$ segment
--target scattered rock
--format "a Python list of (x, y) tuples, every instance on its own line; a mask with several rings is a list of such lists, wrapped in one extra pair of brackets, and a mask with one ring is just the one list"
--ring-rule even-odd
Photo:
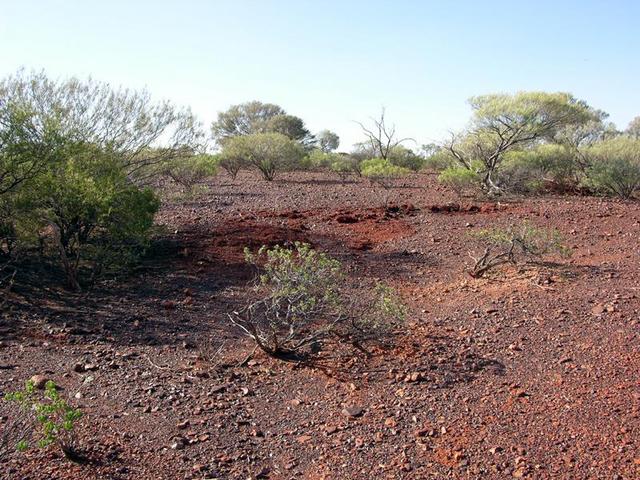
[(349, 406), (351, 407), (346, 407), (342, 410), (342, 414), (346, 416), (351, 418), (355, 418), (360, 417), (363, 413), (364, 411), (362, 407), (354, 406)]

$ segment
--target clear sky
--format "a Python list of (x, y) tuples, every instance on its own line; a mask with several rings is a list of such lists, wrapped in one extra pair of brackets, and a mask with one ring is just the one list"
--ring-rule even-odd
[(426, 143), (463, 126), (470, 115), (466, 98), (484, 93), (526, 90), (568, 91), (611, 114), (610, 119), (622, 128), (640, 112), (640, 0), (509, 0), (420, 1), (332, 0), (129, 0), (0, 0), (0, 77), (21, 68), (44, 70), (52, 76), (86, 75), (118, 85), (148, 88), (154, 96), (191, 106), (207, 125), (229, 105), (255, 99), (279, 104), (304, 119), (313, 132), (329, 127), (342, 137), (342, 150), (361, 138), (355, 120), (365, 120), (386, 106), (388, 118), (396, 123), (400, 134)]

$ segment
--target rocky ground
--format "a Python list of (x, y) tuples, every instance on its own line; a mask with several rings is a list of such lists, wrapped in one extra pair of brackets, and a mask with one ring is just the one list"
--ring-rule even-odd
[[(157, 221), (164, 226), (153, 255), (127, 281), (105, 281), (88, 293), (70, 294), (51, 285), (38, 288), (18, 283), (0, 317), (0, 393), (15, 389), (35, 373), (54, 380), (67, 398), (85, 412), (77, 431), (77, 444), (89, 459), (83, 464), (70, 463), (55, 449), (8, 455), (0, 465), (1, 479), (361, 479), (474, 478), (640, 479), (640, 210), (636, 203), (577, 196), (505, 199), (500, 203), (477, 199), (460, 200), (427, 175), (414, 175), (384, 193), (363, 179), (344, 184), (327, 174), (290, 173), (269, 184), (248, 173), (231, 182), (224, 174), (209, 182), (209, 191), (194, 200), (167, 199)], [(242, 248), (302, 239), (340, 259), (353, 277), (381, 279), (398, 289), (409, 308), (408, 324), (391, 351), (376, 350), (370, 359), (342, 348), (326, 350), (312, 367), (257, 355), (244, 366), (238, 366), (253, 348), (225, 319), (225, 313), (243, 303), (253, 273), (243, 262)], [(555, 264), (503, 269), (481, 280), (468, 276), (469, 252), (480, 248), (468, 233), (487, 226), (508, 225), (526, 219), (535, 225), (558, 228), (573, 251), (571, 259), (550, 258)], [(394, 207), (387, 215), (382, 207), (387, 192)]]

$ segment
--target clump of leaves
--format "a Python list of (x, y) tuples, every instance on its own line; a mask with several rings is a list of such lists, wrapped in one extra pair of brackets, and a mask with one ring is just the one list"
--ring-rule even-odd
[(482, 241), (486, 246), (483, 253), (479, 257), (469, 254), (474, 262), (470, 271), (471, 276), (475, 278), (481, 277), (487, 272), (501, 265), (510, 263), (515, 265), (523, 262), (541, 259), (544, 255), (555, 253), (565, 256), (570, 255), (570, 250), (563, 243), (562, 237), (557, 230), (537, 227), (526, 222), (519, 225), (515, 225), (505, 228), (499, 228), (483, 229), (471, 235), (477, 239)]
[(31, 447), (33, 442), (38, 448), (47, 448), (53, 445), (57, 445), (69, 460), (78, 461), (79, 457), (74, 446), (74, 430), (76, 423), (82, 416), (82, 412), (68, 404), (59, 394), (56, 385), (52, 380), (45, 383), (44, 390), (38, 390), (33, 381), (27, 381), (24, 389), (5, 394), (2, 400), (12, 403), (17, 407), (15, 415), (9, 420), (10, 424), (3, 426), (2, 448), (14, 448), (20, 451), (25, 451)]
[(452, 165), (441, 172), (438, 177), (439, 182), (450, 187), (460, 196), (479, 190), (480, 180), (480, 176), (477, 170), (473, 168), (470, 169), (454, 165)]
[(177, 184), (183, 187), (188, 195), (193, 195), (198, 184), (208, 177), (215, 175), (217, 171), (218, 162), (215, 156), (206, 154), (199, 154), (172, 161), (166, 163), (165, 173)]
[(282, 357), (298, 353), (305, 349), (319, 352), (323, 343), (333, 339), (346, 342), (362, 350), (364, 343), (371, 341), (381, 341), (389, 336), (404, 318), (405, 310), (398, 298), (389, 287), (378, 283), (373, 289), (355, 288), (347, 281), (339, 261), (313, 249), (309, 244), (296, 242), (291, 249), (279, 245), (269, 249), (264, 245), (255, 256), (246, 248), (245, 253), (247, 262), (257, 267), (262, 261), (262, 271), (254, 286), (258, 299), (229, 314), (230, 320), (255, 342), (257, 347), (273, 357)]
[(361, 169), (362, 175), (368, 178), (373, 182), (378, 184), (386, 189), (390, 188), (393, 184), (394, 180), (410, 173), (410, 170), (406, 168), (392, 164), (389, 160), (380, 158), (375, 158), (366, 160), (361, 163)]

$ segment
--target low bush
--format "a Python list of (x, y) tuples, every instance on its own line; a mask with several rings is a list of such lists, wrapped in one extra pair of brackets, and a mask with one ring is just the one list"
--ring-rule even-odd
[(148, 188), (139, 188), (130, 182), (118, 164), (118, 158), (87, 145), (74, 145), (64, 161), (51, 166), (30, 183), (30, 188), (21, 190), (17, 197), (13, 227), (19, 240), (23, 245), (48, 243), (60, 260), (69, 287), (79, 290), (81, 285), (80, 270), (86, 267), (90, 281), (106, 269), (118, 269), (132, 261), (146, 244), (159, 203), (155, 194)]
[(281, 133), (258, 133), (249, 135), (243, 135), (231, 138), (225, 141), (221, 156), (222, 162), (226, 159), (233, 159), (237, 162), (243, 162), (258, 169), (266, 181), (272, 181), (279, 171), (293, 170), (298, 167), (305, 155), (304, 150), (300, 145)]
[(393, 165), (416, 172), (421, 170), (425, 165), (425, 158), (415, 154), (411, 149), (399, 145), (390, 150), (388, 159)]
[(442, 171), (438, 177), (439, 182), (451, 188), (460, 195), (468, 194), (480, 191), (481, 180), (479, 175), (475, 170), (469, 169), (459, 166), (450, 166)]
[(218, 164), (218, 160), (215, 156), (206, 154), (200, 154), (187, 157), (177, 161), (172, 161), (167, 164), (165, 168), (165, 174), (171, 178), (176, 183), (182, 186), (188, 194), (193, 194), (197, 185), (205, 179), (216, 174)]
[(394, 180), (410, 173), (409, 169), (395, 165), (394, 165), (388, 160), (380, 158), (373, 158), (361, 162), (360, 166), (361, 174), (363, 176), (387, 189), (391, 187)]
[(30, 379), (22, 390), (6, 393), (2, 400), (15, 407), (7, 419), (0, 435), (0, 458), (12, 450), (25, 451), (34, 445), (40, 448), (46, 448), (56, 445), (68, 459), (76, 461), (80, 458), (76, 449), (75, 432), (76, 422), (82, 417), (82, 412), (78, 409), (71, 407), (60, 395), (54, 382), (48, 381), (42, 390), (37, 389), (34, 383)]
[(580, 169), (575, 159), (575, 154), (564, 146), (553, 144), (543, 144), (532, 149), (508, 152), (505, 156), (502, 167), (497, 174), (498, 182), (508, 190), (519, 193), (536, 193), (544, 190), (565, 191), (570, 191), (575, 189), (579, 182), (580, 174)]
[(258, 299), (227, 315), (231, 321), (255, 342), (257, 347), (271, 356), (280, 357), (295, 354), (303, 350), (318, 351), (324, 343), (332, 339), (347, 342), (359, 348), (369, 341), (383, 342), (404, 319), (404, 308), (395, 295), (388, 287), (380, 284), (371, 289), (354, 288), (344, 275), (340, 262), (311, 248), (308, 244), (295, 243), (292, 249), (278, 246), (272, 248), (262, 247), (256, 255), (245, 249), (247, 261), (258, 268), (263, 261), (262, 270), (254, 287)]
[(628, 199), (634, 197), (640, 189), (640, 140), (629, 137), (621, 136), (595, 144), (589, 149), (587, 154), (590, 159), (591, 164), (586, 173), (585, 185), (600, 193), (617, 196)]
[(546, 254), (556, 253), (567, 257), (571, 251), (563, 245), (561, 235), (557, 230), (535, 227), (526, 222), (519, 225), (513, 225), (507, 228), (495, 228), (480, 230), (471, 236), (487, 245), (480, 256), (469, 255), (473, 261), (470, 273), (472, 277), (479, 278), (489, 271), (501, 265), (510, 263), (515, 265), (522, 262), (541, 259)]

